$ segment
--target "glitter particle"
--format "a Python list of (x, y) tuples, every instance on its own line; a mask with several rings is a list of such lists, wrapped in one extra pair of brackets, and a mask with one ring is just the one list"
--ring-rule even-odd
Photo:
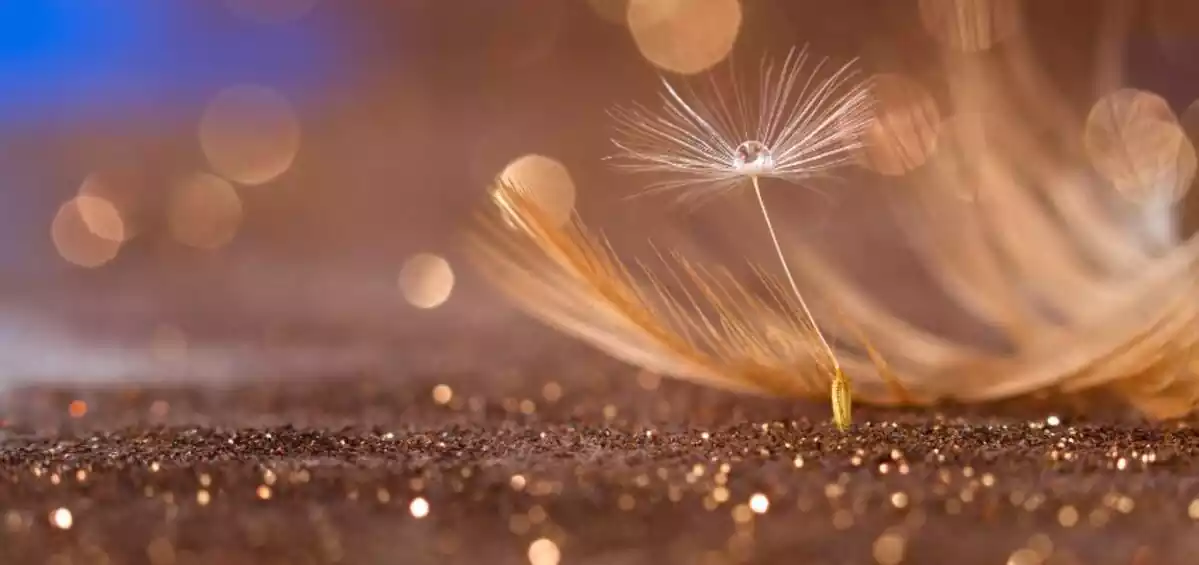
[(51, 513), (50, 520), (53, 525), (58, 528), (64, 530), (70, 529), (73, 524), (73, 516), (69, 509), (63, 508), (58, 508)]
[(412, 516), (419, 519), (428, 515), (430, 509), (427, 501), (421, 497), (416, 497), (410, 504), (409, 509)]
[(903, 561), (906, 545), (906, 540), (900, 533), (894, 532), (886, 532), (879, 536), (875, 541), (873, 545), (872, 551), (874, 559), (881, 565), (897, 565)]
[(763, 493), (756, 493), (750, 498), (749, 507), (754, 513), (763, 514), (769, 510), (769, 500)]
[(546, 538), (541, 538), (532, 542), (529, 547), (527, 555), (531, 565), (558, 565), (561, 557), (560, 549), (554, 542)]

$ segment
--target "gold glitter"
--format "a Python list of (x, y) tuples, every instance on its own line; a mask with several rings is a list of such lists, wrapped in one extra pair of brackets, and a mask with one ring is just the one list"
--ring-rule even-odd
[(1135, 502), (1131, 497), (1125, 496), (1121, 496), (1116, 503), (1116, 509), (1120, 512), (1126, 514), (1131, 513), (1135, 507)]
[(1046, 420), (1046, 425), (1051, 426), (1058, 426), (1061, 422), (1059, 417), (1055, 415), (1050, 415)]
[(510, 484), (511, 488), (517, 491), (522, 491), (525, 487), (527, 483), (525, 477), (519, 474), (514, 474), (510, 479)]
[(272, 494), (271, 488), (265, 485), (261, 485), (257, 488), (256, 493), (258, 498), (264, 500), (268, 500), (271, 498)]
[(209, 474), (203, 473), (199, 475), (199, 481), (202, 486), (207, 487), (211, 485), (212, 480)]
[(545, 509), (539, 505), (532, 505), (526, 514), (531, 524), (539, 524), (547, 520), (548, 515)]
[(202, 489), (197, 491), (196, 498), (197, 503), (201, 506), (207, 506), (211, 500), (211, 494), (206, 490)]
[(985, 473), (981, 478), (981, 482), (984, 486), (989, 487), (994, 486), (995, 482), (995, 476), (990, 473)]
[(523, 414), (530, 415), (536, 412), (536, 405), (533, 401), (528, 399), (520, 400), (519, 408), (520, 406), (520, 410)]
[(906, 547), (906, 539), (901, 533), (895, 532), (885, 532), (876, 539), (873, 545), (873, 558), (881, 565), (898, 565), (903, 559)]
[(161, 468), (161, 466), (159, 462), (152, 462), (150, 466), (150, 471), (154, 473), (157, 473)]
[(621, 510), (626, 511), (634, 509), (636, 505), (636, 501), (631, 495), (627, 494), (621, 494), (618, 500), (618, 506)]
[(1199, 497), (1191, 501), (1188, 507), (1188, 516), (1193, 520), (1199, 520)]
[(1007, 565), (1039, 565), (1042, 561), (1041, 556), (1035, 551), (1029, 548), (1021, 548), (1012, 553), (1007, 560)]
[(50, 521), (52, 525), (60, 529), (65, 530), (70, 529), (73, 524), (73, 516), (69, 509), (63, 508), (59, 508), (50, 513)]
[(20, 512), (13, 510), (8, 510), (5, 515), (5, 525), (10, 532), (16, 532), (23, 528), (24, 524), (24, 519)]
[(613, 405), (609, 404), (604, 406), (603, 411), (603, 415), (605, 419), (610, 420), (614, 419), (617, 415), (617, 408)]
[(1068, 505), (1063, 507), (1059, 510), (1057, 518), (1060, 525), (1067, 528), (1075, 526), (1079, 519), (1079, 513), (1073, 506)]
[(417, 497), (410, 502), (409, 510), (413, 517), (418, 518), (422, 518), (428, 515), (430, 508), (428, 503), (423, 497)]
[(768, 497), (761, 493), (756, 493), (750, 497), (749, 508), (754, 512), (758, 514), (763, 514), (768, 511), (770, 503)]
[(890, 499), (893, 506), (901, 509), (906, 507), (908, 503), (908, 495), (903, 492), (896, 492), (891, 495)]
[(561, 558), (560, 548), (554, 542), (546, 538), (541, 538), (532, 542), (528, 549), (527, 555), (531, 565), (558, 565)]
[(263, 483), (269, 486), (273, 486), (277, 479), (276, 473), (269, 469), (264, 471), (263, 476)]
[(730, 494), (727, 488), (721, 486), (713, 489), (712, 493), (712, 497), (716, 502), (721, 503), (726, 502), (729, 498)]
[(835, 483), (831, 483), (825, 486), (825, 493), (826, 497), (831, 499), (840, 497), (845, 494), (845, 489), (842, 485)]
[(744, 504), (737, 504), (732, 510), (732, 516), (734, 521), (738, 523), (746, 523), (753, 519), (753, 510), (748, 506)]
[(376, 498), (380, 503), (384, 504), (388, 504), (391, 499), (391, 495), (388, 489), (380, 487), (376, 492)]
[(432, 388), (432, 397), (435, 403), (442, 405), (448, 404), (453, 399), (453, 391), (448, 385), (440, 384)]
[(87, 479), (87, 471), (82, 469), (76, 470), (75, 477), (77, 482), (85, 482)]
[(1043, 559), (1047, 559), (1053, 554), (1054, 548), (1054, 544), (1048, 535), (1042, 533), (1038, 533), (1031, 536), (1027, 544), (1028, 548), (1033, 550)]
[(793, 464), (795, 468), (802, 468), (804, 465), (804, 458), (798, 454), (794, 459)]

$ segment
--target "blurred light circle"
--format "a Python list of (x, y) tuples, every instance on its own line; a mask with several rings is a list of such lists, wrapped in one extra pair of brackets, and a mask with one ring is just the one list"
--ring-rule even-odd
[(738, 0), (629, 0), (626, 16), (627, 24), (642, 55), (654, 65), (665, 70), (682, 74), (695, 74), (708, 69), (725, 59), (736, 41), (742, 22), (741, 6)]
[(270, 181), (286, 171), (292, 164), (299, 149), (301, 133), (298, 118), (286, 98), (269, 88), (252, 85), (239, 85), (227, 88), (216, 95), (206, 109), (200, 123), (199, 136), (202, 149), (211, 167), (217, 174), (241, 184), (256, 185)]
[(228, 9), (236, 15), (243, 18), (261, 23), (276, 24), (295, 20), (307, 13), (315, 6), (318, 0), (225, 0)]
[(625, 25), (627, 22), (628, 6), (631, 0), (587, 0), (590, 7), (597, 16), (610, 23), (621, 25)]
[(539, 538), (531, 543), (528, 548), (527, 555), (530, 565), (559, 565), (561, 558), (561, 551), (556, 543), (547, 538)]
[(222, 178), (206, 173), (199, 173), (184, 179), (175, 186), (170, 196), (167, 213), (170, 232), (176, 241), (188, 246), (204, 249), (216, 249), (230, 242), (235, 237), (244, 216), (241, 199), (231, 184)]
[(1182, 196), (1189, 188), (1196, 172), (1197, 162), (1195, 148), (1165, 100), (1156, 94), (1126, 87), (1104, 96), (1093, 105), (1087, 119), (1084, 134), (1084, 145), (1092, 165), (1122, 192), (1133, 198), (1143, 198), (1166, 191), (1176, 198)]
[(935, 101), (930, 93), (916, 81), (898, 74), (887, 73), (875, 76), (871, 83), (872, 93), (875, 99), (874, 118), (865, 134), (865, 145), (861, 151), (862, 163), (867, 167), (881, 174), (893, 176), (900, 176), (923, 165), (935, 150), (941, 117)]
[[(122, 237), (111, 238), (98, 236), (89, 226), (85, 218), (84, 209), (89, 210), (88, 215), (103, 217), (105, 226), (103, 231), (109, 231), (109, 235), (123, 235), (123, 228), (119, 228), (109, 223), (114, 221), (119, 225), (120, 219), (112, 205), (97, 197), (87, 196), (80, 196), (67, 201), (58, 210), (51, 224), (51, 239), (58, 253), (64, 260), (81, 267), (96, 268), (114, 259), (120, 250)], [(107, 207), (110, 212), (102, 211)]]
[(123, 242), (126, 238), (125, 226), (120, 213), (112, 202), (102, 197), (90, 195), (78, 195), (75, 200), (76, 206), (82, 220), (88, 229), (96, 236), (110, 241)]
[(398, 281), (399, 288), (406, 301), (417, 308), (428, 309), (440, 306), (450, 297), (455, 281), (455, 276), (448, 261), (437, 255), (426, 253), (420, 253), (409, 258), (401, 268)]
[(988, 50), (1011, 35), (1018, 28), (1020, 15), (1018, 0), (919, 0), (918, 7), (923, 26), (943, 47), (961, 52), (970, 53)]
[(87, 226), (96, 235), (110, 240), (123, 242), (131, 239), (134, 235), (128, 216), (135, 207), (138, 195), (127, 186), (115, 186), (111, 180), (96, 173), (92, 173), (85, 178), (78, 190), (78, 196), (87, 198), (81, 201), (80, 211)]
[(509, 186), (524, 193), (547, 214), (554, 225), (561, 225), (570, 220), (574, 209), (576, 194), (576, 188), (567, 168), (557, 160), (539, 154), (527, 154), (509, 163), (501, 172), (500, 179)]

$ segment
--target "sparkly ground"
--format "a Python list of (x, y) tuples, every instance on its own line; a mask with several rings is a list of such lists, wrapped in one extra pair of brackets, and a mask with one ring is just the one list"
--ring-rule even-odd
[(255, 564), (582, 563), (1039, 564), (1160, 564), (1193, 562), (1199, 547), (1199, 439), (1189, 423), (1150, 425), (1104, 410), (1105, 417), (1031, 405), (993, 408), (987, 416), (960, 411), (952, 415), (858, 409), (856, 432), (842, 436), (826, 424), (827, 407), (737, 397), (631, 375), (623, 368), (574, 386), (547, 382), (510, 386), (502, 379), (383, 380), (354, 377), (321, 383), (279, 383), (210, 390), (188, 387), (44, 387), (16, 390), (5, 396), (0, 469), (0, 564)]

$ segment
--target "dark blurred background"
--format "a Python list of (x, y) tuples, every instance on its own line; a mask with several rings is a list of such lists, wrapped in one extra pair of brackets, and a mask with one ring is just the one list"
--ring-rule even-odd
[[(704, 221), (704, 212), (683, 216), (650, 199), (626, 200), (646, 181), (614, 172), (601, 158), (611, 153), (607, 108), (636, 101), (656, 103), (659, 72), (695, 74), (723, 62), (729, 54), (751, 61), (807, 44), (814, 54), (842, 61), (861, 55), (863, 71), (909, 79), (948, 115), (937, 79), (947, 51), (980, 58), (1013, 34), (1025, 36), (1065, 102), (1084, 116), (1108, 77), (1095, 76), (1114, 12), (1118, 18), (1119, 79), (1158, 93), (1182, 116), (1199, 91), (1199, 11), (1183, 1), (1013, 0), (498, 0), (174, 0), (0, 0), (0, 305), (0, 379), (223, 378), (365, 370), (373, 367), (489, 363), (461, 358), (460, 343), (511, 331), (519, 317), (478, 280), (460, 254), (460, 238), (497, 175), (516, 176), (617, 239), (636, 243), (654, 226), (685, 231)], [(882, 292), (903, 301), (905, 282), (919, 277), (890, 232), (880, 192), (918, 162), (889, 168), (876, 157), (823, 194), (787, 193), (789, 217), (856, 272), (884, 281)], [(964, 10), (987, 16), (973, 21), (972, 34), (946, 32), (945, 19)]]

